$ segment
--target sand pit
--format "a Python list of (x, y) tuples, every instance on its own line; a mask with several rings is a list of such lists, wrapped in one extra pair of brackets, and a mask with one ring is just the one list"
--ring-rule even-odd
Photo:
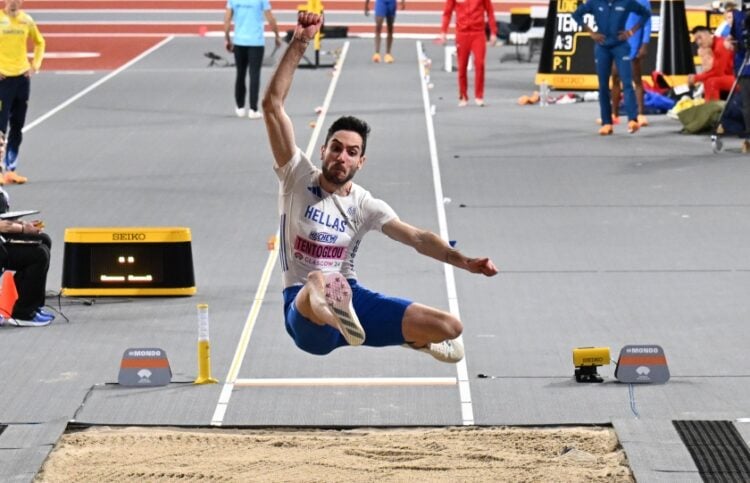
[(241, 482), (256, 481), (353, 482), (376, 481), (482, 482), (493, 481), (518, 482), (634, 482), (633, 477), (614, 431), (609, 428), (447, 428), (324, 430), (186, 430), (170, 428), (115, 428), (100, 427), (63, 435), (36, 478), (39, 482), (144, 481), (202, 481)]

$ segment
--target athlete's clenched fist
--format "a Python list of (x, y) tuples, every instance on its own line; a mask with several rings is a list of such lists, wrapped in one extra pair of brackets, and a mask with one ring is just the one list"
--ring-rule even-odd
[(322, 23), (322, 16), (314, 13), (303, 11), (298, 12), (298, 20), (294, 36), (295, 38), (304, 42), (308, 42), (313, 39), (315, 35), (318, 31)]

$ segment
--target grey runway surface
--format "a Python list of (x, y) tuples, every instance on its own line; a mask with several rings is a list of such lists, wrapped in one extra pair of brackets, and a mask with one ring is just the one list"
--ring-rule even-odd
[[(631, 136), (619, 125), (613, 137), (597, 136), (597, 103), (518, 107), (516, 98), (533, 90), (534, 64), (498, 61), (508, 48), (489, 49), (485, 107), (457, 108), (456, 74), (442, 71), (442, 48), (426, 43), (425, 52), (433, 61), (427, 105), (434, 105), (435, 157), (441, 176), (434, 176), (416, 44), (414, 40), (397, 40), (393, 65), (371, 65), (372, 40), (350, 39), (324, 125), (344, 114), (360, 115), (373, 126), (365, 167), (356, 181), (390, 203), (403, 220), (439, 232), (444, 208), (447, 233), (468, 256), (491, 256), (502, 272), (492, 279), (455, 270), (455, 297), (442, 265), (374, 233), (365, 238), (357, 273), (367, 287), (445, 309), (458, 309), (465, 324), (466, 361), (458, 369), (406, 348), (342, 348), (323, 358), (298, 351), (283, 328), (280, 270), (273, 264), (266, 291), (258, 298), (269, 258), (267, 239), (277, 231), (277, 186), (263, 122), (234, 118), (232, 68), (207, 68), (203, 51), (218, 49), (216, 39), (175, 37), (117, 75), (41, 73), (35, 79), (19, 171), (31, 178), (27, 186), (9, 186), (12, 209), (39, 208), (55, 243), (47, 288), (52, 294), (60, 290), (65, 227), (189, 226), (199, 294), (183, 298), (99, 298), (91, 306), (78, 299), (62, 298), (62, 308), (68, 319), (40, 329), (0, 327), (0, 426), (0, 473), (3, 481), (31, 481), (68, 423), (114, 425), (243, 426), (400, 426), (614, 424), (638, 481), (701, 481), (696, 468), (670, 421), (680, 419), (732, 420), (747, 440), (750, 412), (750, 372), (746, 360), (750, 245), (750, 158), (739, 153), (739, 141), (726, 139), (727, 151), (714, 156), (708, 137), (680, 135), (677, 121), (653, 115), (652, 125)], [(665, 385), (628, 387), (614, 381), (612, 366), (602, 368), (604, 384), (578, 384), (573, 380), (572, 347), (611, 346), (613, 358), (625, 344), (659, 344), (664, 348), (673, 378)], [(315, 107), (323, 105), (333, 78), (329, 69), (300, 69), (286, 105), (303, 151), (314, 133)], [(125, 389), (114, 384), (124, 349), (157, 346), (168, 352), (174, 383), (160, 389)], [(196, 386), (197, 302), (210, 306), (212, 369), (220, 384)], [(39, 118), (99, 80), (101, 84), (37, 124)], [(344, 48), (344, 40), (331, 40), (326, 49)]]

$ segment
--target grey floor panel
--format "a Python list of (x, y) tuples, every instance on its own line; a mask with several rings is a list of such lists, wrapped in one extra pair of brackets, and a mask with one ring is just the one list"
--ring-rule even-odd
[(628, 385), (618, 383), (609, 377), (605, 383), (595, 384), (577, 383), (571, 378), (542, 378), (472, 379), (472, 394), (476, 424), (491, 425), (520, 424), (605, 424), (617, 419), (635, 418), (652, 419), (694, 419), (700, 416), (712, 419), (734, 419), (747, 416), (750, 403), (748, 394), (738, 393), (737, 388), (741, 381), (734, 378), (695, 378), (673, 379), (664, 385), (635, 385), (631, 392)]
[(613, 423), (619, 439), (628, 457), (630, 465), (638, 482), (672, 482), (699, 483), (703, 481), (691, 457), (689, 452), (680, 439), (670, 419), (644, 419), (615, 419)]
[(10, 424), (0, 437), (0, 446), (3, 450), (16, 449), (24, 449), (47, 446), (52, 447), (62, 433), (67, 423), (64, 419), (45, 423), (35, 424)]
[(2, 475), (4, 482), (10, 482), (17, 483), (34, 481), (36, 475), (53, 446), (43, 448), (36, 448), (5, 450), (0, 453), (0, 475)]
[[(279, 318), (271, 322), (277, 326), (270, 329), (257, 329), (253, 337), (252, 346), (243, 363), (240, 373), (242, 378), (302, 378), (353, 377), (357, 378), (390, 377), (456, 377), (456, 370), (453, 365), (439, 364), (427, 354), (410, 349), (399, 347), (380, 348), (362, 347), (342, 347), (325, 356), (312, 355), (296, 349), (292, 340), (283, 329), (283, 320)], [(283, 358), (273, 357), (281, 351), (287, 352)]]
[(236, 387), (223, 426), (244, 425), (271, 426), (309, 426), (332, 427), (367, 426), (461, 426), (458, 393), (455, 386), (442, 387), (376, 387), (278, 388)]
[(73, 418), (75, 423), (87, 425), (182, 425), (209, 426), (221, 389), (221, 384), (199, 385), (174, 383), (167, 386), (150, 388), (126, 388), (115, 384), (94, 387)]
[(65, 429), (67, 421), (59, 420), (40, 424), (10, 424), (0, 436), (0, 479), (5, 482), (29, 482), (33, 480), (36, 473), (50, 452)]
[[(505, 262), (504, 267), (508, 271), (526, 270), (530, 271), (601, 270), (621, 271), (712, 270), (750, 270), (750, 264), (744, 263), (750, 254), (744, 240), (731, 236), (734, 230), (750, 230), (750, 206), (741, 208), (667, 207), (643, 208), (636, 207), (556, 209), (552, 208), (523, 208), (485, 209), (474, 213), (473, 218), (481, 215), (487, 221), (485, 229), (488, 239), (495, 240), (493, 248)], [(453, 234), (460, 241), (460, 233), (467, 231), (465, 221), (456, 221)], [(715, 249), (716, 236), (726, 241), (719, 250)]]
[[(747, 311), (745, 289), (750, 283), (750, 274), (742, 272), (630, 273), (512, 273), (492, 280), (492, 302), (488, 304), (479, 287), (481, 280), (466, 280), (460, 293), (467, 328), (465, 333), (470, 372), (504, 376), (556, 376), (572, 374), (572, 349), (576, 347), (599, 346), (610, 347), (612, 358), (616, 360), (622, 347), (627, 344), (659, 344), (664, 348), (672, 375), (680, 376), (721, 376), (748, 377), (748, 368), (736, 357), (750, 341), (744, 328)], [(706, 352), (705, 347), (726, 348)]]

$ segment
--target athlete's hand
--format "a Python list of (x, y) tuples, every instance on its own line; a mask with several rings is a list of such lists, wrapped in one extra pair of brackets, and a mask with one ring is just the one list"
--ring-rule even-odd
[(643, 59), (647, 57), (648, 51), (648, 45), (649, 44), (646, 43), (642, 44), (636, 56), (637, 59)]
[(305, 42), (308, 42), (313, 39), (318, 31), (319, 31), (322, 24), (322, 16), (311, 12), (300, 11), (298, 14), (298, 20), (294, 35), (294, 37)]
[(498, 270), (492, 261), (488, 258), (474, 258), (468, 260), (467, 265), (467, 270), (473, 273), (480, 273), (486, 276), (493, 276), (497, 274)]
[(39, 226), (29, 222), (22, 221), (21, 224), (23, 228), (22, 229), (22, 233), (29, 234), (39, 234), (42, 230), (43, 229)]
[(489, 42), (491, 46), (495, 46), (497, 43), (497, 37), (495, 34), (491, 34), (489, 40)]
[(434, 43), (438, 45), (442, 45), (446, 43), (447, 38), (447, 34), (445, 33), (441, 33), (434, 41)]
[(226, 41), (225, 39), (225, 48), (228, 52), (232, 53), (234, 51), (234, 47), (232, 41), (227, 39)]
[(593, 40), (597, 43), (599, 44), (603, 44), (605, 40), (605, 36), (602, 33), (598, 32), (591, 32), (590, 35), (592, 39)]

